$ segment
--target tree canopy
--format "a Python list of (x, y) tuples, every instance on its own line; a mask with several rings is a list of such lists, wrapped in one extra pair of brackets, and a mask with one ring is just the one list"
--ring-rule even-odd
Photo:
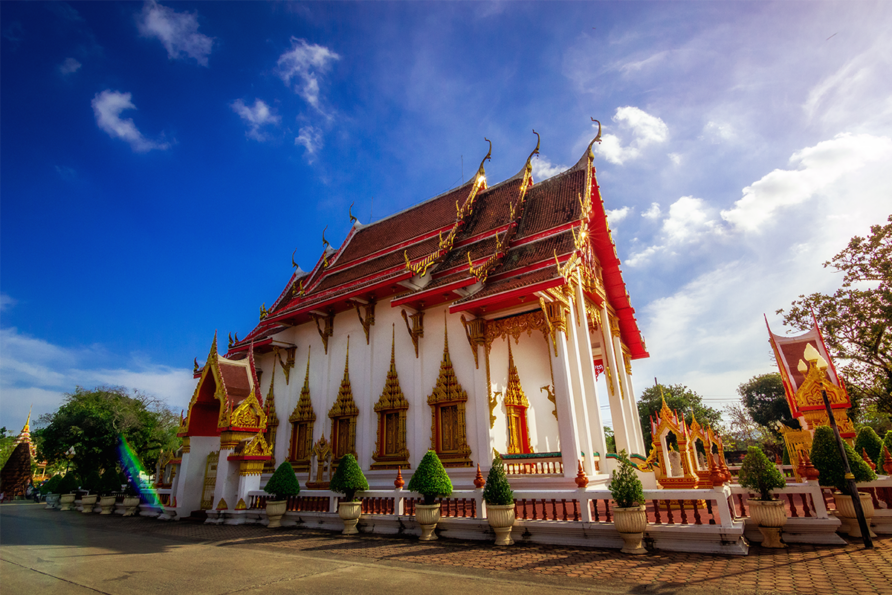
[(80, 474), (93, 470), (114, 468), (117, 462), (119, 437), (126, 439), (148, 469), (153, 468), (161, 451), (178, 448), (180, 442), (176, 435), (179, 417), (159, 400), (137, 392), (130, 394), (121, 387), (100, 387), (90, 390), (79, 387), (74, 392), (66, 395), (63, 404), (55, 412), (41, 416), (38, 421), (39, 456), (51, 462), (67, 461), (66, 453), (73, 446), (75, 451), (72, 462)]
[(871, 404), (884, 414), (892, 414), (892, 311), (892, 214), (887, 225), (874, 225), (867, 237), (854, 236), (847, 247), (823, 265), (844, 273), (842, 287), (831, 295), (819, 293), (799, 296), (788, 311), (781, 309), (776, 312), (784, 315), (784, 323), (802, 331), (811, 328), (813, 311), (817, 319), (832, 357), (840, 362), (839, 371), (846, 382), (849, 393), (855, 403)]
[(652, 444), (651, 430), (649, 418), (652, 414), (656, 418), (662, 407), (661, 387), (668, 407), (683, 415), (689, 425), (695, 415), (701, 426), (711, 426), (715, 432), (721, 432), (721, 413), (717, 410), (704, 404), (701, 396), (683, 384), (667, 385), (658, 384), (644, 390), (638, 402), (638, 409), (646, 449), (649, 454)]
[(737, 391), (741, 398), (744, 406), (755, 423), (766, 428), (779, 435), (775, 427), (776, 422), (787, 421), (792, 421), (792, 416), (786, 398), (782, 379), (780, 373), (775, 372), (755, 376), (738, 387)]

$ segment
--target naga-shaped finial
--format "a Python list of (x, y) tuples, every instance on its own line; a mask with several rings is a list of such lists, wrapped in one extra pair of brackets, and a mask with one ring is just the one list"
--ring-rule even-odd
[(262, 320), (267, 317), (269, 313), (267, 309), (265, 307), (265, 303), (263, 303), (260, 308), (260, 319)]
[(233, 342), (232, 334), (230, 331), (229, 336), (229, 341), (228, 345), (230, 349), (232, 347), (234, 343)]
[(294, 257), (294, 256), (296, 253), (296, 248), (292, 255), (292, 265), (295, 269), (299, 268), (299, 265), (295, 262)]
[(526, 166), (529, 170), (532, 168), (531, 164), (531, 160), (535, 154), (537, 157), (540, 153), (540, 144), (541, 138), (539, 134), (533, 128), (532, 132), (537, 135), (537, 144), (535, 148), (531, 153), (528, 158), (526, 162)]
[(352, 225), (357, 222), (358, 222), (358, 219), (354, 216), (352, 214), (352, 207), (354, 206), (355, 202), (353, 204), (352, 202), (348, 210), (350, 220)]
[(324, 234), (327, 229), (327, 225), (323, 230), (322, 235), (323, 249), (327, 248), (330, 244), (329, 243), (326, 239)]
[(601, 143), (601, 122), (591, 117), (591, 121), (598, 124), (598, 132), (595, 138), (591, 142), (588, 147), (587, 151), (591, 158), (595, 157), (594, 156), (591, 150), (594, 143)]
[(491, 156), (492, 142), (487, 138), (483, 139), (489, 143), (489, 148), (488, 152), (481, 162), (481, 163), (478, 169), (478, 178), (485, 177), (485, 173), (484, 164), (487, 160), (491, 160)]
[(195, 358), (194, 359), (194, 364), (193, 373), (198, 373), (199, 369), (199, 365), (197, 361), (197, 357)]

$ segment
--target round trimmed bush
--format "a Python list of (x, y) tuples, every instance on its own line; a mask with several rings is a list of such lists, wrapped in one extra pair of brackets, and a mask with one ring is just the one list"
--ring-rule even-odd
[(423, 495), (425, 505), (434, 505), (437, 497), (448, 497), (452, 492), (453, 487), (450, 479), (435, 451), (429, 450), (425, 455), (413, 475), (408, 485), (408, 490)]
[(892, 430), (888, 430), (883, 440), (883, 444), (888, 451), (892, 454)]
[(39, 488), (42, 494), (59, 494), (59, 486), (63, 479), (61, 475), (55, 475), (52, 477)]
[(284, 461), (278, 467), (268, 481), (263, 490), (272, 496), (274, 500), (284, 500), (289, 497), (298, 495), (300, 491), (299, 481), (289, 461)]
[(493, 460), (491, 469), (489, 471), (483, 493), (483, 498), (488, 505), (506, 505), (513, 504), (513, 492), (509, 483), (501, 456), (496, 456)]
[(741, 466), (738, 477), (739, 484), (743, 487), (759, 493), (759, 500), (764, 501), (774, 500), (770, 492), (773, 489), (780, 489), (786, 486), (785, 478), (777, 468), (767, 457), (761, 449), (755, 446), (750, 446)]
[(613, 472), (611, 481), (608, 487), (615, 503), (618, 508), (628, 508), (645, 504), (645, 498), (643, 492), (643, 486), (624, 448), (617, 456), (618, 466)]
[(855, 453), (861, 454), (864, 450), (873, 463), (882, 463), (882, 453), (883, 441), (875, 431), (870, 426), (865, 426), (860, 429), (855, 440), (854, 447)]
[[(842, 494), (852, 496), (849, 490), (848, 482), (845, 478), (845, 467), (838, 446), (835, 434), (832, 428), (828, 426), (819, 426), (815, 432), (810, 456), (813, 464), (820, 471), (819, 480), (820, 485), (834, 487)], [(848, 443), (844, 442), (844, 446), (851, 470), (856, 482), (864, 482), (876, 480), (876, 475)]]
[(57, 488), (59, 494), (67, 494), (75, 491), (79, 488), (79, 483), (73, 473), (67, 473), (60, 481)]
[(351, 454), (347, 454), (342, 457), (338, 463), (338, 467), (330, 483), (330, 488), (332, 491), (344, 494), (347, 502), (354, 502), (358, 500), (355, 495), (357, 491), (368, 491), (369, 485), (355, 457)]
[(94, 469), (85, 476), (81, 487), (90, 494), (99, 494), (102, 487), (102, 481), (98, 471)]
[(109, 496), (121, 490), (120, 474), (114, 469), (109, 469), (104, 472), (100, 478), (99, 493), (104, 496)]

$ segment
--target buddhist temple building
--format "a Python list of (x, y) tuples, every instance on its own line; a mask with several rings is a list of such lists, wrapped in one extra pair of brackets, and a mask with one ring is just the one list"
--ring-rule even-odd
[[(30, 411), (22, 430), (16, 439), (13, 450), (0, 472), (0, 488), (8, 499), (25, 496), (28, 485), (32, 483), (32, 461), (35, 461), (37, 456), (36, 447), (31, 441), (30, 428), (30, 419), (31, 415)], [(42, 468), (46, 468), (44, 462), (39, 470), (42, 474)]]
[(634, 395), (632, 363), (649, 356), (623, 278), (596, 175), (591, 145), (573, 167), (549, 179), (534, 181), (531, 161), (538, 153), (539, 143), (515, 176), (493, 184), (487, 178), (483, 160), (475, 175), (463, 185), (371, 224), (354, 223), (338, 248), (324, 240), (321, 256), (308, 272), (296, 266), (278, 294), (261, 306), (259, 323), (240, 339), (231, 336), (224, 355), (215, 334), (204, 366), (195, 365), (196, 388), (178, 430), (185, 446), (173, 461), (172, 494), (179, 517), (196, 510), (243, 508), (249, 491), (259, 489), (275, 466), (289, 460), (303, 488), (324, 487), (340, 457), (354, 453), (372, 486), (392, 486), (398, 467), (406, 481), (428, 449), (435, 449), (457, 487), (471, 487), (478, 466), (488, 470), (495, 452), (530, 472), (523, 481), (573, 488), (580, 462), (591, 483), (606, 483), (612, 463), (607, 454), (601, 406), (609, 406), (617, 449), (644, 455), (645, 449)]

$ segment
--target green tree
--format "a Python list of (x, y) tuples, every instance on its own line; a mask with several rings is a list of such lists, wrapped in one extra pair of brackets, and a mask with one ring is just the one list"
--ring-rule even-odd
[(497, 456), (493, 459), (492, 466), (487, 477), (483, 493), (484, 500), (489, 505), (505, 506), (513, 503), (513, 492), (509, 483), (501, 456)]
[(284, 460), (277, 468), (265, 486), (264, 491), (272, 495), (274, 501), (280, 501), (299, 494), (300, 490), (299, 482), (293, 469), (290, 462)]
[[(820, 426), (815, 430), (810, 457), (814, 465), (819, 471), (819, 485), (827, 487), (835, 487), (841, 494), (852, 496), (849, 490), (848, 481), (845, 477), (845, 468), (836, 437), (832, 428), (828, 426)], [(866, 482), (875, 480), (877, 476), (848, 443), (843, 443), (851, 471), (856, 482)]]
[(740, 486), (759, 493), (759, 500), (766, 501), (773, 500), (770, 490), (784, 488), (786, 484), (784, 477), (777, 468), (775, 464), (771, 463), (761, 449), (755, 446), (750, 446), (741, 466), (738, 479)]
[(855, 452), (862, 456), (865, 451), (872, 462), (879, 463), (878, 469), (881, 469), (882, 459), (882, 451), (883, 441), (875, 431), (871, 427), (867, 426), (859, 430), (855, 440), (854, 447)]
[(14, 450), (16, 435), (9, 432), (5, 426), (0, 429), (0, 468), (2, 468)]
[(743, 404), (756, 424), (770, 430), (779, 436), (779, 432), (775, 428), (776, 422), (791, 421), (792, 417), (786, 398), (782, 379), (780, 373), (775, 372), (755, 376), (746, 382), (739, 385), (737, 392), (741, 397)]
[(335, 492), (344, 494), (347, 501), (352, 502), (358, 501), (355, 495), (358, 492), (369, 490), (369, 485), (355, 457), (351, 454), (346, 454), (339, 460), (337, 469), (330, 483), (330, 489)]
[[(872, 226), (870, 235), (866, 237), (854, 236), (847, 247), (823, 265), (844, 273), (842, 287), (831, 295), (816, 293), (806, 296), (801, 294), (788, 311), (778, 310), (778, 314), (784, 314), (784, 323), (802, 331), (812, 327), (812, 311), (819, 323), (831, 355), (840, 365), (839, 372), (843, 376), (854, 404), (875, 405), (878, 411), (887, 415), (892, 414), (892, 214), (888, 224)], [(853, 416), (857, 422), (857, 411), (853, 411)]]
[(125, 437), (148, 469), (153, 469), (161, 450), (177, 449), (181, 441), (175, 436), (180, 418), (159, 400), (137, 392), (130, 394), (121, 387), (101, 387), (91, 390), (77, 387), (74, 393), (67, 394), (63, 403), (54, 413), (42, 415), (38, 421), (40, 427), (39, 455), (51, 463), (67, 463), (66, 453), (72, 446), (76, 450), (71, 462), (79, 472), (88, 472), (93, 469), (114, 469), (118, 461), (118, 437)]
[(425, 505), (433, 505), (438, 497), (447, 497), (452, 493), (453, 487), (451, 481), (435, 451), (429, 450), (424, 456), (411, 478), (407, 487), (409, 491), (418, 493), (423, 496)]
[(608, 453), (616, 453), (616, 444), (614, 432), (611, 426), (603, 426), (604, 433), (607, 450)]
[(678, 412), (690, 424), (695, 416), (701, 426), (711, 426), (715, 432), (723, 432), (721, 425), (722, 414), (715, 409), (704, 404), (701, 396), (682, 384), (668, 385), (657, 384), (644, 390), (638, 402), (638, 409), (645, 446), (649, 454), (652, 444), (650, 420), (651, 415), (656, 420), (662, 407), (661, 387), (668, 407)]

